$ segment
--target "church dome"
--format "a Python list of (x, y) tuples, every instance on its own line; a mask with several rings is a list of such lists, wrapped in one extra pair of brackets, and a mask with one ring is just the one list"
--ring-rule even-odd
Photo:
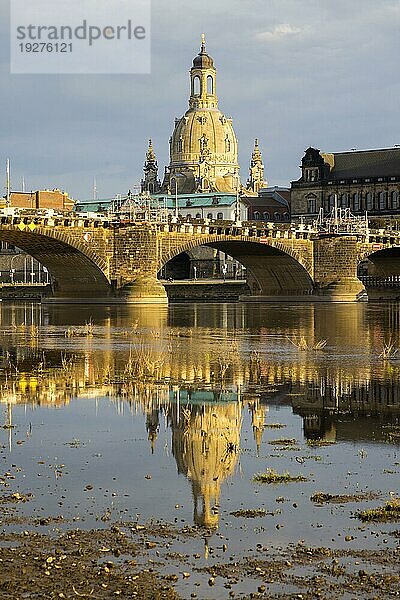
[(212, 68), (214, 67), (214, 63), (212, 57), (210, 57), (206, 51), (201, 50), (199, 54), (193, 59), (193, 67), (200, 68)]
[(238, 146), (237, 139), (232, 126), (232, 119), (226, 117), (218, 108), (218, 98), (216, 92), (216, 71), (213, 60), (206, 51), (203, 33), (200, 52), (195, 58), (190, 72), (191, 84), (191, 92), (189, 102), (189, 109), (182, 118), (175, 120), (175, 128), (170, 141), (170, 166), (163, 185), (164, 190), (168, 185), (172, 192), (176, 185), (180, 193), (190, 193), (210, 191), (235, 192), (239, 183)]
[(233, 175), (238, 166), (237, 158), (238, 150), (237, 139), (232, 126), (232, 120), (226, 117), (222, 112), (215, 108), (204, 108), (200, 109), (189, 109), (181, 119), (177, 120), (171, 140), (170, 155), (170, 166), (172, 171), (179, 170), (180, 174), (180, 192), (190, 193), (189, 188), (193, 188), (197, 173), (200, 178), (202, 169), (210, 188), (216, 191), (232, 191), (238, 183)]

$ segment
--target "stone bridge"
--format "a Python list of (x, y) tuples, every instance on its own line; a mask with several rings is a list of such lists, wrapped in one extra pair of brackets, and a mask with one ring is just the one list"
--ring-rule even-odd
[(242, 300), (315, 300), (356, 301), (365, 290), (357, 276), (357, 268), (360, 262), (367, 258), (373, 263), (377, 274), (385, 277), (400, 274), (400, 232), (377, 230), (364, 235), (337, 235), (320, 233), (304, 226), (251, 223), (238, 226), (230, 222), (135, 223), (113, 222), (106, 219), (90, 219), (78, 214), (61, 217), (50, 217), (31, 214), (27, 216), (1, 216), (0, 221), (0, 240), (13, 244), (22, 249), (42, 263), (49, 271), (52, 281), (53, 301), (167, 303), (166, 291), (156, 276), (162, 267), (175, 256), (201, 245), (206, 245), (230, 254), (246, 267), (251, 294)]

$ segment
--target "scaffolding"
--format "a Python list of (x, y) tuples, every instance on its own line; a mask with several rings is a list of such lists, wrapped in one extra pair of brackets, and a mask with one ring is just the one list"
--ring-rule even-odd
[(349, 208), (340, 208), (335, 205), (335, 206), (328, 215), (325, 215), (323, 209), (320, 209), (318, 217), (313, 223), (315, 230), (322, 233), (339, 234), (344, 235), (348, 234), (359, 235), (368, 235), (368, 217), (367, 212), (362, 216), (356, 216), (352, 214)]
[(109, 211), (108, 211), (110, 215), (113, 215), (119, 212), (122, 206), (126, 199), (126, 197), (121, 194), (116, 194), (112, 199), (110, 204)]
[(111, 209), (114, 217), (121, 221), (128, 222), (143, 222), (168, 223), (168, 211), (166, 198), (162, 197), (152, 197), (146, 192), (138, 194), (129, 194), (115, 203), (115, 208)]

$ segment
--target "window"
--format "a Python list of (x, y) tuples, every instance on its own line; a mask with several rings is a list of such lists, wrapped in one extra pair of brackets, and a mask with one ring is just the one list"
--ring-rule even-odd
[(211, 213), (207, 213), (207, 219), (212, 219), (213, 218), (213, 214)]
[(260, 220), (260, 213), (257, 211), (255, 211), (254, 214), (254, 219), (256, 220)]
[(196, 217), (194, 218), (198, 219), (201, 219), (202, 217), (201, 213), (196, 213)]
[(223, 220), (223, 214), (224, 213), (221, 212), (217, 213), (217, 220)]
[(285, 222), (289, 222), (289, 213), (287, 212), (286, 211), (283, 215), (283, 219)]
[(316, 197), (314, 196), (309, 196), (307, 199), (307, 212), (310, 213), (315, 213), (316, 211)]
[(178, 152), (182, 152), (183, 150), (183, 141), (182, 136), (178, 141), (177, 148)]
[(225, 150), (226, 152), (230, 152), (231, 148), (231, 143), (228, 137), (229, 136), (226, 136), (225, 141)]
[(366, 210), (373, 210), (373, 196), (371, 192), (368, 192), (366, 195)]
[(386, 192), (382, 191), (378, 193), (378, 200), (379, 210), (385, 210), (386, 208)]
[(340, 202), (340, 206), (344, 208), (347, 208), (348, 206), (348, 195), (347, 193), (343, 193), (341, 196)]
[(353, 208), (354, 212), (359, 212), (360, 210), (360, 194), (358, 193), (354, 193), (353, 196)]
[(329, 211), (333, 209), (335, 205), (335, 194), (330, 194), (328, 200), (328, 209)]
[(399, 194), (397, 191), (393, 191), (391, 194), (391, 205), (392, 209), (397, 210), (399, 209)]
[(318, 172), (316, 169), (311, 169), (309, 168), (305, 170), (305, 181), (309, 182), (313, 182), (317, 180), (317, 176)]
[(275, 212), (274, 215), (274, 220), (279, 222), (280, 220), (281, 222), (281, 216), (279, 212)]
[(210, 74), (207, 78), (207, 94), (208, 94), (212, 95), (214, 92), (214, 85), (213, 78)]
[(193, 85), (192, 94), (195, 95), (200, 95), (200, 78), (197, 76), (195, 76), (193, 80)]
[(270, 218), (270, 213), (267, 211), (266, 210), (263, 214), (263, 217), (265, 221), (268, 221)]
[(186, 215), (187, 219), (191, 219), (192, 217), (193, 216), (189, 213)]

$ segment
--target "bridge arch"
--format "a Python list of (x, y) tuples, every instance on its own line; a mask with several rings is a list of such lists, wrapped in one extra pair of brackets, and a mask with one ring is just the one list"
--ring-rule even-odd
[(16, 246), (34, 258), (47, 268), (53, 282), (54, 295), (61, 297), (103, 297), (109, 295), (111, 289), (109, 280), (107, 276), (107, 265), (85, 241), (81, 232), (82, 241), (76, 237), (71, 236), (64, 230), (47, 227), (36, 226), (30, 230), (29, 226), (23, 227), (13, 224), (0, 224), (0, 240)]
[(400, 276), (400, 246), (376, 249), (372, 248), (365, 250), (360, 254), (358, 264), (367, 259), (374, 265), (374, 271), (373, 275), (380, 277)]
[(200, 246), (208, 246), (226, 253), (238, 261), (245, 267), (248, 274), (248, 281), (252, 295), (268, 296), (275, 295), (301, 295), (309, 293), (313, 290), (312, 265), (310, 258), (306, 253), (302, 253), (292, 245), (290, 240), (278, 239), (272, 239), (265, 243), (240, 237), (221, 235), (192, 236), (192, 239), (185, 240), (161, 253), (158, 267), (158, 271), (168, 262), (178, 255)]

